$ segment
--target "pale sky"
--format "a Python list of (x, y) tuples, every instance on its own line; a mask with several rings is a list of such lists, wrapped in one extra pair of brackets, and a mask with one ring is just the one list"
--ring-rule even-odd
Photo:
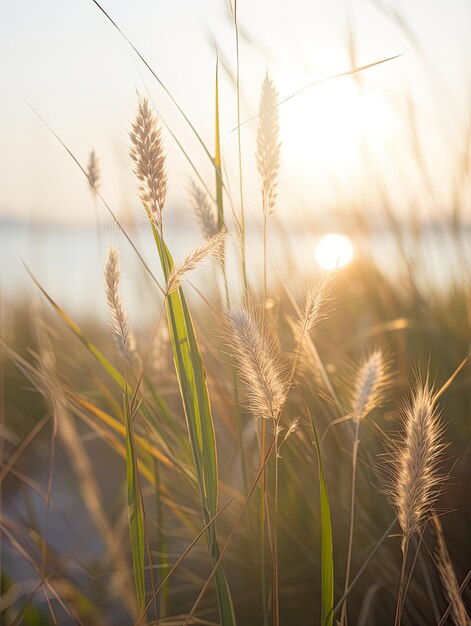
[[(239, 0), (242, 106), (242, 120), (256, 114), (260, 83), (268, 68), (283, 98), (308, 83), (350, 69), (347, 40), (349, 16), (355, 41), (358, 66), (401, 53), (403, 57), (363, 72), (360, 88), (352, 78), (342, 78), (306, 91), (280, 108), (282, 159), (279, 211), (299, 220), (342, 203), (365, 203), (365, 187), (378, 171), (400, 210), (407, 210), (411, 202), (424, 197), (424, 188), (433, 185), (437, 204), (447, 207), (451, 182), (456, 173), (456, 159), (464, 141), (464, 127), (469, 121), (471, 98), (471, 3), (467, 0), (406, 0), (403, 15), (416, 36), (417, 46), (380, 6), (401, 6), (395, 1), (346, 0), (323, 2), (312, 0)], [(127, 133), (136, 108), (136, 90), (150, 93), (155, 106), (185, 146), (210, 186), (213, 182), (211, 166), (174, 106), (119, 34), (90, 0), (0, 0), (0, 215), (36, 220), (92, 222), (94, 213), (86, 182), (67, 154), (24, 103), (25, 98), (49, 122), (84, 164), (93, 146), (101, 159), (104, 195), (116, 211), (137, 210), (134, 179), (130, 172)], [(213, 147), (215, 45), (231, 73), (235, 71), (235, 47), (229, 0), (103, 0), (103, 5), (152, 66), (186, 112), (209, 147)], [(230, 132), (236, 124), (235, 93), (229, 74), (222, 70), (220, 90), (223, 156), (237, 206), (237, 133)], [(169, 177), (169, 207), (185, 205), (191, 170), (170, 136), (165, 132)], [(245, 191), (249, 213), (258, 211), (259, 191), (254, 162), (256, 121), (242, 127)], [(413, 102), (427, 171), (419, 172), (411, 156), (406, 94)], [(363, 138), (368, 142), (370, 166), (364, 165)]]

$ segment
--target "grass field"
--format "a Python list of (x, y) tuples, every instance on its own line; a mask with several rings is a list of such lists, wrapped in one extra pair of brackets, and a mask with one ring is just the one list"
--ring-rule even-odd
[[(334, 625), (469, 625), (471, 563), (469, 478), (471, 474), (471, 397), (470, 392), (471, 284), (470, 227), (466, 217), (470, 145), (456, 160), (456, 176), (445, 215), (418, 219), (419, 211), (398, 216), (393, 195), (377, 181), (377, 213), (370, 219), (352, 202), (341, 207), (335, 221), (344, 238), (324, 238), (315, 267), (311, 250), (300, 267), (296, 240), (284, 234), (287, 219), (278, 194), (284, 172), (277, 82), (266, 73), (260, 86), (255, 145), (242, 144), (238, 55), (234, 88), (237, 116), (239, 177), (230, 181), (221, 147), (218, 72), (214, 83), (214, 136), (207, 146), (188, 118), (186, 124), (207, 152), (211, 177), (196, 172), (188, 191), (187, 215), (194, 214), (194, 246), (181, 260), (172, 255), (167, 190), (175, 181), (167, 163), (167, 144), (180, 149), (148, 97), (138, 94), (131, 123), (120, 139), (129, 145), (129, 169), (134, 172), (139, 203), (155, 248), (153, 263), (145, 261), (129, 227), (120, 221), (103, 193), (99, 157), (94, 151), (84, 164), (57, 134), (66, 159), (73, 159), (99, 210), (116, 224), (120, 243), (109, 247), (103, 269), (103, 291), (96, 298), (107, 302), (107, 322), (97, 314), (75, 320), (31, 267), (25, 267), (37, 297), (1, 301), (0, 399), (2, 436), (0, 449), (1, 623), (6, 625), (109, 624)], [(248, 218), (242, 166), (255, 151), (257, 225)], [(128, 302), (124, 285), (138, 278), (149, 285), (138, 301)], [(425, 172), (412, 121), (409, 149), (416, 173)], [(388, 252), (371, 255), (367, 241), (379, 224)], [(120, 247), (135, 255), (137, 269), (121, 262)], [(353, 65), (346, 73), (360, 76), (369, 69)], [(202, 265), (207, 266), (204, 282), (193, 282)], [(432, 190), (422, 203), (441, 203)], [(393, 60), (377, 58), (374, 64), (385, 67)], [(135, 312), (146, 308), (145, 324)], [(140, 63), (148, 64), (132, 42)]]

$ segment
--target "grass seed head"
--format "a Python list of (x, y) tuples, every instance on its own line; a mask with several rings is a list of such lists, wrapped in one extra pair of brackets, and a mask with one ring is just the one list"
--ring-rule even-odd
[(157, 125), (156, 117), (151, 109), (147, 98), (140, 98), (137, 115), (130, 132), (131, 144), (130, 154), (135, 164), (134, 171), (141, 184), (139, 188), (142, 203), (147, 206), (155, 217), (156, 223), (161, 230), (162, 226), (162, 219), (167, 189), (167, 178), (161, 129)]
[(444, 448), (442, 424), (434, 401), (433, 392), (426, 383), (419, 382), (410, 400), (401, 406), (400, 415), (404, 431), (391, 443), (387, 458), (390, 469), (390, 482), (389, 497), (394, 507), (403, 533), (403, 542), (411, 536), (420, 531), (430, 515), (444, 482), (444, 478), (441, 471), (441, 461)]
[(278, 103), (278, 93), (273, 82), (267, 73), (263, 81), (259, 105), (259, 123), (257, 135), (257, 165), (262, 181), (263, 208), (267, 217), (272, 214), (276, 200), (280, 159), (279, 124)]
[(288, 381), (278, 352), (275, 347), (275, 343), (263, 321), (256, 318), (255, 314), (244, 308), (235, 308), (228, 311), (227, 316), (229, 328), (229, 342), (237, 362), (240, 375), (247, 388), (248, 407), (255, 416), (262, 418), (270, 418), (276, 423), (285, 404), (288, 391)]

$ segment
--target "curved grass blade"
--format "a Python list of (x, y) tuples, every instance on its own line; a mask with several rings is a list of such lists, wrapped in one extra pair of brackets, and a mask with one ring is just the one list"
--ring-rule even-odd
[[(45, 290), (25, 264), (25, 268), (33, 281), (57, 313), (65, 323), (85, 346), (108, 374), (116, 383), (123, 392), (126, 388), (124, 377), (121, 374), (108, 360), (95, 345), (91, 342), (87, 336), (81, 329), (68, 315), (52, 298)], [(166, 402), (156, 393), (155, 389), (151, 388), (152, 396), (158, 408), (161, 415), (172, 428), (175, 429), (175, 421), (172, 417), (170, 410)], [(161, 434), (158, 422), (153, 416), (146, 406), (141, 404), (141, 409), (144, 415), (160, 436), (161, 443), (164, 443), (164, 439)], [(128, 391), (132, 392), (132, 390), (128, 384)]]
[(332, 532), (330, 507), (318, 435), (314, 421), (309, 411), (308, 412), (313, 432), (318, 461), (320, 503), (321, 523), (321, 553), (322, 557), (321, 572), (322, 587), (321, 592), (321, 626), (332, 626), (333, 622), (334, 578)]
[[(166, 297), (166, 308), (174, 362), (186, 419), (189, 437), (197, 476), (204, 522), (207, 523), (217, 512), (218, 486), (218, 474), (215, 435), (205, 370), (195, 333), (189, 309), (181, 287)], [(234, 626), (236, 622), (232, 600), (224, 570), (220, 566), (216, 574), (216, 584), (219, 613), (222, 626)], [(154, 223), (150, 220), (157, 249), (166, 281), (173, 266), (173, 260)], [(211, 524), (206, 533), (207, 540), (212, 562), (216, 563), (220, 555), (215, 526)]]
[(137, 462), (131, 414), (129, 403), (129, 392), (125, 392), (124, 405), (126, 432), (126, 468), (127, 494), (129, 525), (132, 558), (137, 601), (140, 613), (145, 608), (145, 571), (143, 506), (142, 495), (139, 482), (139, 472)]
[[(87, 400), (75, 394), (70, 394), (70, 395), (74, 402), (86, 409), (116, 432), (122, 435), (125, 435), (125, 427), (123, 424), (106, 412)], [(174, 468), (175, 464), (173, 460), (166, 456), (149, 441), (145, 438), (135, 434), (134, 437), (135, 443), (147, 453), (167, 467)]]

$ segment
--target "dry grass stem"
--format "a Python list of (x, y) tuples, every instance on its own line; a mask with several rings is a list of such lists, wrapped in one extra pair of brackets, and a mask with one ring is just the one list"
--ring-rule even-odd
[(460, 588), (452, 562), (446, 545), (442, 527), (440, 520), (436, 514), (433, 514), (432, 519), (436, 537), (436, 561), (439, 574), (443, 589), (448, 600), (452, 606), (451, 611), (452, 618), (456, 626), (470, 626), (471, 622), (467, 612), (460, 592)]

